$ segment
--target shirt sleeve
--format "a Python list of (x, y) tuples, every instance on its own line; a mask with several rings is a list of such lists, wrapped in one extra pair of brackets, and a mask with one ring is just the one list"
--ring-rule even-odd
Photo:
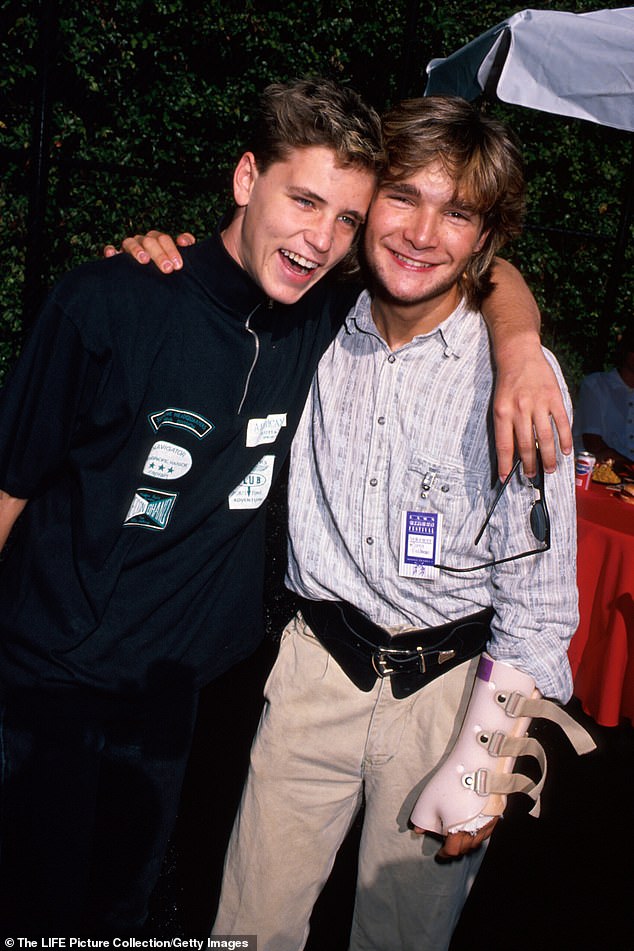
[(586, 433), (602, 436), (604, 432), (604, 426), (602, 409), (603, 400), (597, 390), (597, 374), (592, 374), (581, 381), (578, 392), (575, 408), (573, 429), (576, 451), (584, 449), (582, 435)]
[(54, 294), (46, 303), (0, 396), (0, 487), (12, 496), (28, 499), (39, 493), (64, 464), (91, 382), (98, 370), (96, 362), (84, 345), (77, 327), (66, 315)]
[[(572, 677), (567, 655), (568, 645), (578, 626), (578, 598), (576, 580), (576, 513), (573, 458), (558, 453), (556, 472), (544, 476), (544, 495), (550, 519), (550, 549), (542, 554), (537, 554), (494, 567), (491, 580), (495, 613), (489, 650), (494, 659), (507, 663), (532, 675), (543, 695), (566, 703), (572, 694)], [(536, 496), (532, 485), (522, 476), (512, 480), (502, 497), (499, 509), (491, 523), (492, 555), (499, 557), (541, 547), (530, 528), (530, 510)], [(561, 372), (552, 355), (547, 354), (559, 380), (569, 414), (571, 410), (570, 400)]]

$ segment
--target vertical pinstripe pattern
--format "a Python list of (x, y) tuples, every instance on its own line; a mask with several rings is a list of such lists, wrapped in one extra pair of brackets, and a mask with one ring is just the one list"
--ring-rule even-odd
[[(437, 580), (403, 578), (398, 574), (399, 526), (403, 509), (443, 513), (442, 562), (453, 566), (471, 565), (538, 547), (530, 530), (529, 513), (535, 495), (531, 484), (518, 475), (508, 487), (479, 546), (472, 544), (494, 491), (494, 449), (490, 411), (493, 371), (487, 330), (481, 317), (461, 304), (441, 326), (392, 353), (372, 323), (369, 294), (362, 293), (337, 338), (321, 360), (293, 446), (289, 492), (290, 530), (288, 584), (306, 598), (346, 600), (395, 634), (408, 628), (437, 625), (492, 604), (496, 612), (490, 649), (494, 657), (532, 673), (544, 695), (567, 701), (572, 690), (566, 647), (577, 625), (576, 538), (573, 459), (560, 457), (556, 474), (546, 475), (546, 497), (552, 523), (550, 552), (461, 576), (442, 572)], [(565, 384), (553, 356), (548, 354), (568, 402)]]

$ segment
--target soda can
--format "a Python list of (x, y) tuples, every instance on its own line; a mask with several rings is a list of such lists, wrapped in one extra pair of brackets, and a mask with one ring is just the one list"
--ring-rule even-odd
[(575, 484), (577, 488), (588, 489), (590, 484), (596, 459), (594, 455), (586, 451), (579, 452), (575, 459)]

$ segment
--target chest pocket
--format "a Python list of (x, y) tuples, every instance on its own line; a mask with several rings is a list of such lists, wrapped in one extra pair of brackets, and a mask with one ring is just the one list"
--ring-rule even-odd
[(444, 463), (438, 464), (420, 457), (414, 457), (407, 469), (401, 508), (414, 511), (438, 513), (442, 515), (442, 560), (448, 559), (451, 554), (457, 555), (486, 550), (486, 537), (480, 542), (478, 549), (474, 549), (474, 540), (485, 519), (490, 483), (490, 473), (467, 471), (463, 468)]

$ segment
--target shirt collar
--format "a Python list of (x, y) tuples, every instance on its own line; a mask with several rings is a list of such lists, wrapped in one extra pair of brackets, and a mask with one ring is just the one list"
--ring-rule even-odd
[[(479, 328), (480, 312), (472, 310), (463, 298), (452, 313), (440, 324), (429, 333), (417, 335), (406, 347), (418, 345), (435, 336), (439, 336), (446, 351), (458, 357), (463, 353), (468, 345), (476, 336)], [(371, 315), (371, 293), (366, 289), (361, 293), (345, 319), (345, 328), (348, 333), (367, 333), (379, 335)]]
[(268, 299), (264, 292), (232, 257), (223, 244), (220, 231), (224, 222), (221, 222), (211, 237), (187, 249), (183, 249), (187, 262), (187, 269), (190, 275), (216, 303), (223, 306), (230, 313), (240, 318), (250, 312), (259, 305), (268, 303)]
[[(324, 300), (332, 294), (333, 279), (328, 275), (321, 279), (296, 302), (288, 305), (271, 300), (229, 253), (222, 242), (221, 232), (228, 221), (224, 217), (211, 237), (181, 251), (187, 262), (187, 273), (229, 318), (241, 321), (257, 312), (257, 321), (284, 327), (305, 322), (312, 319), (319, 321)], [(349, 298), (342, 293), (341, 308), (345, 307)], [(338, 321), (342, 312), (338, 311)]]

